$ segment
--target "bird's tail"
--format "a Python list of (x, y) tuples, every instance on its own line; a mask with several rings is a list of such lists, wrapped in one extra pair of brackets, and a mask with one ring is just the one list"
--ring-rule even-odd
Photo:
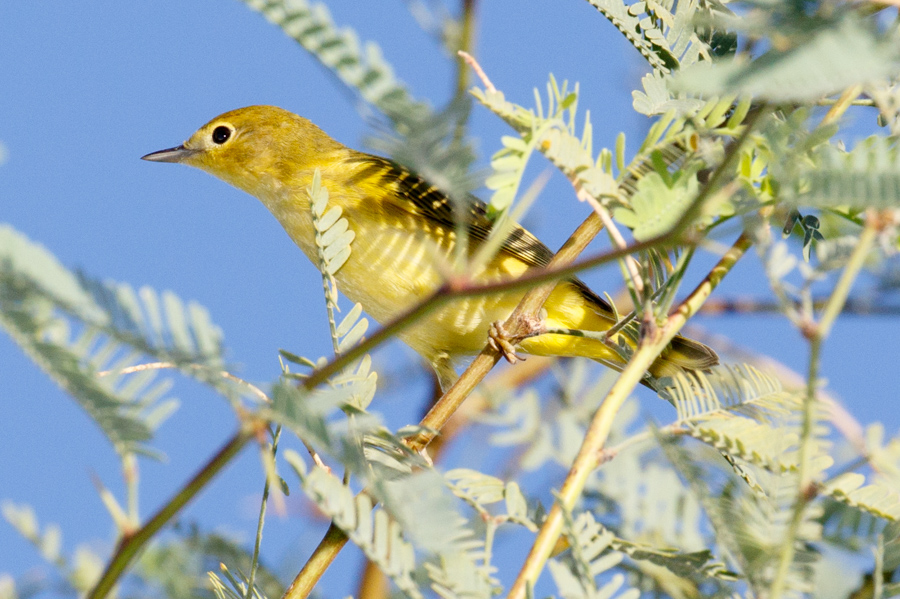
[[(545, 321), (549, 328), (566, 328), (600, 332), (608, 330), (614, 323), (613, 314), (607, 303), (588, 290), (584, 285), (577, 281), (558, 286), (545, 306), (549, 306)], [(520, 345), (525, 352), (537, 355), (581, 357), (587, 357), (621, 371), (625, 365), (617, 352), (599, 340), (586, 337), (555, 334), (550, 333), (524, 340)], [(705, 371), (720, 363), (717, 354), (706, 345), (682, 336), (676, 336), (649, 369), (649, 374), (655, 378), (671, 376), (683, 371)]]
[(655, 362), (650, 367), (650, 374), (657, 378), (674, 375), (683, 370), (697, 370), (702, 371), (707, 370), (719, 363), (718, 355), (709, 347), (701, 343), (682, 336), (676, 336)]
[[(681, 336), (677, 336), (649, 368), (649, 374), (654, 378), (650, 379), (645, 377), (640, 383), (655, 391), (660, 391), (655, 381), (663, 377), (672, 377), (679, 373), (687, 371), (706, 371), (719, 364), (718, 356), (711, 348), (699, 342)], [(612, 356), (607, 348), (597, 348), (586, 343), (579, 346), (580, 351), (566, 354), (572, 356), (587, 357), (617, 371), (622, 371), (625, 365), (618, 355)]]

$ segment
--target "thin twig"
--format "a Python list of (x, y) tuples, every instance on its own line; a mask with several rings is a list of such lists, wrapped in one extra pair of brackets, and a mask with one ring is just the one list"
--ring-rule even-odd
[[(170, 362), (153, 362), (151, 363), (140, 364), (115, 370), (100, 371), (95, 375), (101, 378), (115, 374), (115, 375), (130, 374), (150, 370), (175, 369), (180, 369), (186, 367), (195, 370), (203, 370), (210, 371), (207, 367), (196, 364), (187, 364), (181, 365)], [(219, 376), (236, 383), (246, 388), (259, 399), (264, 402), (270, 403), (268, 396), (260, 389), (251, 383), (226, 371), (222, 370), (215, 373)]]
[[(101, 378), (113, 374), (129, 374), (148, 370), (167, 369), (178, 369), (186, 367), (196, 370), (207, 370), (203, 366), (194, 364), (180, 365), (170, 362), (155, 362), (131, 366), (113, 371), (102, 371), (97, 373), (97, 376)], [(231, 381), (246, 388), (261, 401), (267, 403), (271, 403), (270, 398), (261, 389), (249, 382), (226, 371), (222, 370), (217, 372), (218, 376)], [(321, 458), (313, 448), (304, 441), (303, 443), (309, 454), (316, 464), (326, 470), (330, 470), (324, 463)]]
[[(802, 332), (810, 342), (810, 352), (799, 444), (799, 461), (797, 477), (797, 491), (791, 518), (783, 540), (771, 589), (771, 598), (779, 599), (786, 588), (788, 575), (796, 550), (796, 541), (807, 505), (815, 495), (812, 483), (812, 455), (815, 441), (814, 430), (819, 368), (822, 345), (849, 294), (851, 288), (877, 236), (876, 220), (873, 213), (869, 213), (862, 233), (829, 299), (818, 323), (814, 322), (811, 313), (800, 324)], [(819, 128), (832, 124), (841, 117), (861, 91), (861, 86), (855, 85), (845, 90), (820, 123)]]
[[(270, 490), (270, 482), (267, 476), (263, 490), (253, 551), (251, 561), (251, 568), (247, 580), (246, 590), (244, 599), (251, 599), (253, 595), (254, 581), (258, 569), (262, 535), (266, 514), (267, 502)], [(271, 455), (273, 462), (276, 456), (282, 428), (283, 427), (279, 424), (273, 436)]]
[(457, 53), (474, 71), (481, 81), (488, 93), (495, 93), (497, 90), (479, 64), (472, 55), (465, 51), (461, 50)]
[[(474, 39), (476, 4), (476, 0), (462, 0), (462, 12), (460, 32), (459, 45), (457, 53), (459, 57), (457, 66), (456, 79), (455, 99), (459, 100), (466, 94), (469, 84), (469, 78), (467, 64), (470, 64), (471, 57), (470, 52), (472, 51)], [(465, 122), (460, 124), (464, 126)]]
[[(859, 99), (851, 101), (851, 106), (858, 106), (875, 107), (877, 106), (874, 100), (870, 99), (864, 99), (860, 100)], [(837, 103), (838, 103), (839, 99), (823, 99), (816, 102), (817, 105), (822, 106), (832, 106)]]
[[(582, 188), (577, 190), (578, 199), (589, 204), (593, 210), (597, 213), (607, 230), (616, 247), (620, 249), (627, 247), (627, 243), (606, 209), (599, 201)], [(634, 289), (639, 295), (643, 295), (644, 284), (639, 265), (633, 256), (630, 254), (623, 259), (630, 277)]]
[(771, 595), (774, 599), (781, 597), (787, 584), (787, 576), (794, 559), (796, 548), (796, 538), (803, 520), (805, 508), (814, 497), (812, 462), (815, 440), (814, 435), (818, 380), (822, 346), (853, 285), (877, 237), (876, 219), (870, 215), (866, 225), (829, 299), (818, 323), (808, 323), (804, 332), (809, 339), (810, 351), (806, 390), (803, 405), (803, 416), (800, 435), (797, 493), (788, 527), (781, 545), (776, 575), (772, 584)]
[[(780, 303), (748, 297), (735, 297), (733, 298), (713, 298), (702, 308), (701, 313), (708, 316), (751, 315), (766, 315), (780, 312), (782, 307)], [(868, 316), (893, 316), (900, 315), (900, 305), (887, 305), (862, 297), (860, 298), (848, 298), (840, 313), (845, 315)], [(820, 310), (826, 306), (827, 298), (813, 300), (812, 305), (814, 309)]]
[(860, 85), (854, 85), (845, 90), (822, 119), (820, 126), (832, 124), (841, 118), (848, 108), (852, 105), (864, 88)]

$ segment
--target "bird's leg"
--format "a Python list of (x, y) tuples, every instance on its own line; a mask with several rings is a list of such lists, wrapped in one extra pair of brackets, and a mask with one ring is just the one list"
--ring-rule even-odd
[(446, 352), (441, 352), (431, 360), (431, 365), (438, 379), (442, 395), (447, 392), (455, 383), (459, 377), (455, 369), (451, 358)]
[(518, 324), (518, 331), (514, 334), (510, 333), (501, 321), (496, 321), (491, 324), (488, 333), (489, 342), (492, 348), (501, 353), (508, 362), (513, 364), (525, 358), (516, 353), (516, 345), (525, 339), (543, 334), (546, 330), (542, 319), (533, 316), (519, 317)]

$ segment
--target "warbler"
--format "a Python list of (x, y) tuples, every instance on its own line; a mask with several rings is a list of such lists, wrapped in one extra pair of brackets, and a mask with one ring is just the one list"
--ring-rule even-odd
[[(331, 204), (339, 206), (355, 234), (349, 258), (334, 276), (340, 290), (380, 323), (387, 323), (439, 288), (443, 281), (437, 257), (451, 257), (457, 240), (456, 210), (447, 195), (404, 167), (388, 159), (356, 151), (337, 142), (305, 118), (275, 106), (251, 106), (224, 113), (201, 127), (182, 145), (142, 156), (144, 160), (179, 163), (199, 168), (259, 199), (311, 261), (318, 262), (308, 189), (317, 168)], [(525, 293), (517, 289), (480, 297), (457, 299), (437, 309), (400, 333), (399, 337), (431, 364), (445, 390), (456, 378), (455, 368), (460, 358), (477, 353), (485, 346), (492, 323), (505, 321)], [(565, 328), (600, 332), (608, 330), (615, 322), (611, 306), (575, 277), (558, 282), (540, 314), (546, 328)], [(474, 273), (473, 279), (480, 283), (509, 279), (546, 266), (554, 254), (528, 231), (517, 225), (511, 228), (496, 256)], [(621, 355), (597, 339), (548, 332), (522, 340), (518, 349), (532, 355), (587, 357), (617, 369), (624, 367)], [(715, 352), (705, 345), (677, 336), (649, 370), (654, 377), (666, 376), (682, 370), (704, 370), (719, 363)], [(487, 241), (493, 227), (484, 204), (473, 197), (464, 214), (470, 255)]]

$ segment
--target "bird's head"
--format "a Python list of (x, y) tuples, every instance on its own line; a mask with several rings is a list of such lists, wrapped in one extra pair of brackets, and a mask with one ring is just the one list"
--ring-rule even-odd
[(295, 183), (307, 171), (317, 166), (330, 153), (344, 148), (308, 120), (283, 109), (272, 106), (250, 106), (225, 113), (213, 119), (196, 131), (189, 139), (179, 146), (145, 155), (142, 159), (150, 161), (180, 163), (201, 169), (257, 197)]

